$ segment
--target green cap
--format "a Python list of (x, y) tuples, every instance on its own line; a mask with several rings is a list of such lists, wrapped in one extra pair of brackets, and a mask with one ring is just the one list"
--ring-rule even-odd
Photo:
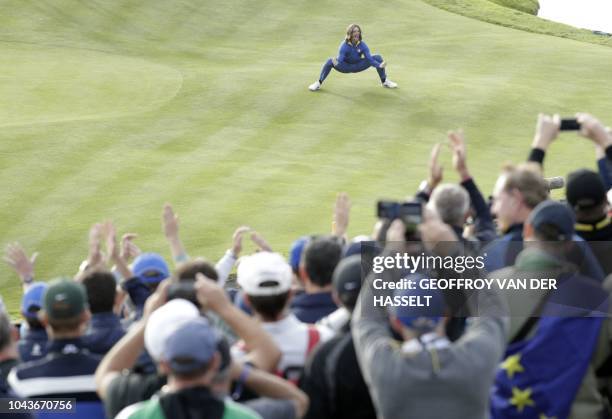
[(52, 281), (45, 293), (44, 298), (43, 307), (47, 315), (50, 319), (61, 320), (75, 317), (82, 313), (87, 307), (87, 296), (85, 288), (81, 284), (69, 279), (61, 279)]

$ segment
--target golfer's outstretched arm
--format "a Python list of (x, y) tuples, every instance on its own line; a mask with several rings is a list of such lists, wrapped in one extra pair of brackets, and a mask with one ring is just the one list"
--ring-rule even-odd
[(381, 63), (380, 63), (373, 58), (371, 54), (368, 46), (363, 42), (361, 44), (361, 48), (365, 57), (373, 67), (377, 68), (381, 68)]

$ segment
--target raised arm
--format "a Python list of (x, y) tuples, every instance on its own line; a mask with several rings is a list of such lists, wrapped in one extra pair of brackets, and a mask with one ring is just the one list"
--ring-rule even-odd
[(348, 194), (346, 192), (342, 192), (337, 195), (332, 222), (332, 234), (347, 242), (348, 240), (347, 232), (349, 223), (349, 219), (351, 204)]
[(370, 52), (369, 48), (365, 42), (361, 42), (360, 46), (365, 57), (368, 61), (372, 67), (379, 68), (385, 68), (386, 64), (385, 62), (381, 63), (380, 63), (373, 58)]
[(120, 374), (123, 370), (132, 368), (142, 352), (144, 348), (144, 334), (146, 323), (152, 312), (161, 306), (166, 302), (167, 288), (170, 284), (170, 280), (164, 280), (158, 287), (156, 291), (146, 301), (143, 318), (134, 325), (111, 349), (104, 357), (97, 368), (95, 375), (95, 379), (97, 392), (102, 400), (106, 397), (107, 390), (112, 380)]
[(495, 236), (495, 226), (488, 206), (483, 196), (478, 188), (469, 171), (467, 163), (466, 140), (462, 130), (448, 132), (449, 144), (453, 153), (453, 166), (460, 178), (461, 186), (469, 193), (471, 204), (475, 212), (476, 237), (484, 241), (494, 240)]
[(536, 129), (530, 153), (527, 161), (536, 163), (543, 166), (544, 157), (550, 145), (557, 137), (559, 132), (561, 121), (560, 116), (556, 114), (552, 116), (540, 113), (537, 120)]
[(38, 252), (33, 253), (30, 258), (27, 256), (24, 250), (19, 243), (15, 242), (7, 245), (4, 260), (17, 274), (21, 280), (23, 292), (25, 293), (34, 280), (34, 267)]
[(289, 400), (293, 402), (296, 414), (296, 418), (302, 418), (306, 412), (309, 404), (308, 396), (296, 386), (286, 380), (265, 371), (257, 369), (250, 369), (241, 362), (232, 362), (231, 378), (235, 381), (240, 381), (241, 377), (244, 377), (244, 386), (259, 396), (279, 400)]
[(166, 203), (163, 208), (162, 219), (163, 231), (169, 243), (173, 260), (176, 265), (189, 260), (189, 257), (179, 236), (179, 222), (178, 215), (175, 214), (172, 207), (169, 203)]
[(246, 359), (262, 370), (269, 371), (273, 371), (276, 367), (281, 357), (281, 353), (272, 338), (268, 335), (257, 321), (247, 315), (231, 303), (223, 289), (217, 283), (206, 278), (201, 274), (197, 274), (195, 285), (198, 300), (202, 307), (212, 310), (216, 313), (230, 326), (237, 336), (244, 340), (245, 345), (248, 351)]

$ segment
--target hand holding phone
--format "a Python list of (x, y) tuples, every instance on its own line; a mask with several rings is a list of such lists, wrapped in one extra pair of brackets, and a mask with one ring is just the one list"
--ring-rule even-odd
[(576, 118), (567, 118), (561, 120), (560, 129), (560, 131), (578, 131), (581, 129), (581, 125), (577, 120)]

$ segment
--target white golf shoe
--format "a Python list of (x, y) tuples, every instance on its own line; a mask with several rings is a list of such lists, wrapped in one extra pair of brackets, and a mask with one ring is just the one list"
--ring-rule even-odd
[(321, 83), (318, 81), (316, 81), (316, 82), (312, 84), (307, 88), (311, 91), (316, 91), (320, 89), (321, 87)]
[(389, 79), (386, 79), (384, 83), (381, 85), (386, 88), (397, 88), (398, 86), (398, 84), (394, 82)]

